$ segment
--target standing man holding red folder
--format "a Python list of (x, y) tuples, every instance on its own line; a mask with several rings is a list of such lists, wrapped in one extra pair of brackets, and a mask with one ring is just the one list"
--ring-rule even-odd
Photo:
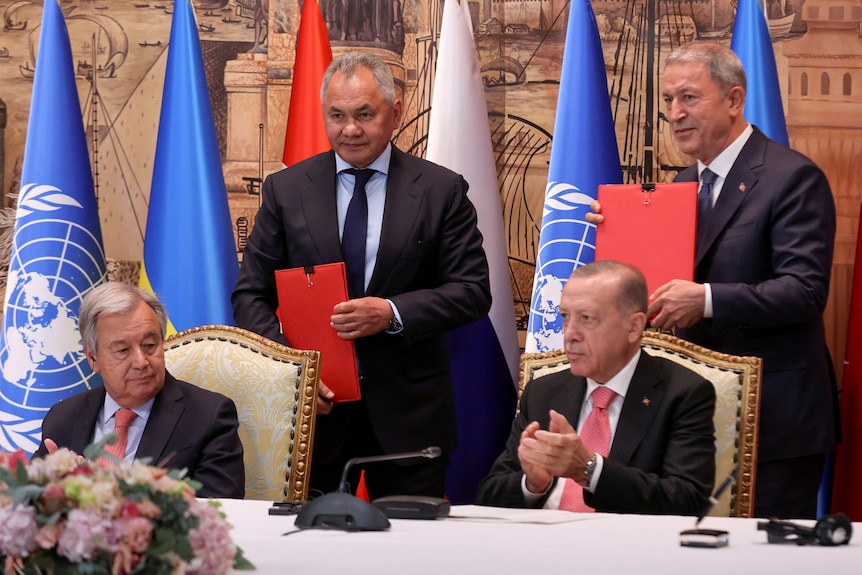
[[(327, 136), (333, 150), (315, 156), (268, 177), (263, 185), (263, 202), (243, 256), (243, 264), (232, 300), (237, 325), (284, 343), (277, 318), (276, 270), (344, 261), (347, 269), (350, 299), (335, 306), (330, 323), (341, 337), (355, 341), (363, 400), (332, 404), (333, 394), (322, 384), (310, 478), (311, 488), (325, 492), (336, 490), (345, 462), (352, 457), (413, 451), (438, 445), (445, 455), (438, 459), (370, 464), (366, 469), (366, 484), (371, 498), (397, 494), (443, 496), (447, 454), (458, 444), (451, 374), (444, 332), (487, 315), (491, 302), (488, 269), (474, 207), (467, 197), (467, 183), (462, 177), (442, 167), (399, 151), (389, 140), (401, 122), (402, 108), (388, 64), (366, 52), (351, 52), (335, 58), (324, 75), (321, 97)], [(350, 479), (355, 487), (359, 471), (353, 468)]]
[[(826, 455), (835, 444), (834, 381), (831, 374), (822, 318), (828, 296), (836, 223), (834, 201), (826, 176), (810, 159), (771, 140), (743, 118), (747, 77), (737, 56), (723, 45), (695, 42), (680, 47), (667, 58), (663, 79), (663, 93), (667, 117), (681, 150), (697, 159), (697, 163), (679, 174), (678, 181), (700, 181), (695, 281), (672, 280), (652, 293), (649, 314), (653, 327), (676, 330), (677, 335), (703, 346), (726, 353), (763, 357), (763, 375), (755, 501), (756, 517), (815, 518), (817, 495)], [(590, 216), (590, 221), (601, 222), (601, 216)]]

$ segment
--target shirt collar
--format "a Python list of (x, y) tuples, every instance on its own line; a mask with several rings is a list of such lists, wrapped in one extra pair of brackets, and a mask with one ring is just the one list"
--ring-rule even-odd
[[(100, 422), (104, 427), (117, 411), (122, 408), (106, 391), (105, 401), (102, 412), (100, 415)], [(150, 415), (154, 402), (154, 398), (152, 398), (146, 403), (132, 409), (138, 417), (146, 421)]]
[(741, 134), (711, 162), (708, 166), (697, 160), (699, 178), (703, 171), (707, 167), (719, 177), (725, 179), (740, 153), (750, 137), (753, 133), (752, 125), (748, 124)]
[[(384, 150), (370, 165), (365, 168), (372, 169), (383, 174), (388, 175), (388, 171), (392, 152), (392, 145), (391, 141)], [(353, 168), (355, 167), (344, 160), (337, 153), (335, 154), (336, 162), (336, 173), (339, 173), (346, 169)]]
[[(624, 398), (630, 385), (634, 373), (638, 364), (642, 351), (639, 350), (625, 366), (604, 385), (615, 392), (621, 397)], [(598, 386), (603, 385), (587, 377), (587, 397), (589, 397)]]

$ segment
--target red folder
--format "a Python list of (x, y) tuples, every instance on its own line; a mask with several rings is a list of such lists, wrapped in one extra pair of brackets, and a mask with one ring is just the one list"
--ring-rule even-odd
[(360, 393), (354, 341), (341, 339), (330, 325), (330, 319), (335, 305), (348, 299), (345, 265), (341, 262), (307, 267), (278, 270), (275, 274), (279, 307), (278, 311), (284, 335), (291, 346), (303, 349), (319, 350), (321, 354), (321, 380), (335, 395), (334, 401), (339, 402), (360, 400)]
[(597, 226), (595, 259), (612, 259), (635, 265), (646, 277), (649, 294), (672, 279), (693, 280), (695, 259), (697, 204), (697, 182), (680, 182), (676, 183), (600, 185), (598, 189), (598, 200), (601, 204), (605, 221)]

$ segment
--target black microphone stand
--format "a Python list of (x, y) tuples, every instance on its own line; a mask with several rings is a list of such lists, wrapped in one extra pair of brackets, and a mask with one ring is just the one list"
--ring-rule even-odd
[(295, 525), (300, 529), (316, 528), (349, 531), (378, 531), (388, 529), (391, 525), (384, 512), (371, 504), (348, 493), (347, 488), (347, 476), (350, 468), (357, 464), (417, 458), (435, 458), (441, 456), (442, 450), (438, 447), (429, 447), (420, 451), (405, 453), (353, 458), (346, 463), (336, 492), (327, 494), (304, 504), (295, 521)]

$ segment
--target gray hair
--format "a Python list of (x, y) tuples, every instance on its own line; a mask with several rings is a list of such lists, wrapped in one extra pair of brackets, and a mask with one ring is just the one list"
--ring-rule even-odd
[(745, 72), (742, 63), (736, 54), (728, 48), (719, 44), (707, 42), (690, 42), (679, 47), (668, 56), (665, 63), (666, 67), (678, 63), (701, 63), (705, 65), (711, 78), (718, 83), (723, 93), (736, 86), (740, 86), (745, 94), (747, 90), (747, 82)]
[(569, 279), (583, 278), (601, 275), (609, 275), (619, 279), (619, 285), (615, 299), (615, 305), (621, 316), (636, 312), (646, 313), (648, 309), (648, 294), (646, 280), (641, 271), (632, 265), (612, 260), (598, 260), (575, 269)]
[(371, 70), (379, 92), (390, 106), (396, 101), (396, 93), (394, 81), (391, 70), (387, 64), (377, 56), (367, 52), (354, 51), (337, 56), (326, 69), (322, 82), (320, 93), (321, 104), (323, 103), (331, 80), (335, 73), (339, 72), (347, 78), (353, 77), (359, 67)]
[(136, 286), (120, 282), (109, 282), (100, 285), (90, 291), (84, 298), (80, 309), (79, 320), (79, 330), (83, 344), (88, 349), (95, 352), (98, 348), (98, 334), (96, 328), (96, 323), (99, 317), (103, 315), (130, 313), (143, 301), (156, 313), (161, 330), (162, 341), (166, 334), (167, 318), (164, 306), (158, 300), (154, 295)]

